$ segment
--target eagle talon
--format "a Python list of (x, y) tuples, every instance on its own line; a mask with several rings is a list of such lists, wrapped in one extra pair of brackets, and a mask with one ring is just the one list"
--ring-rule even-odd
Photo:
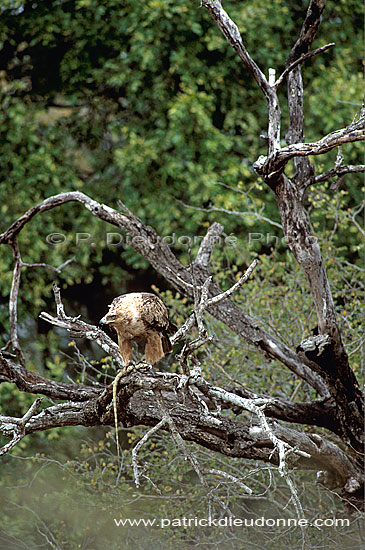
[(124, 375), (128, 374), (134, 370), (136, 366), (134, 362), (132, 361), (130, 361), (123, 369), (122, 371)]
[(153, 372), (153, 366), (145, 361), (141, 360), (135, 366), (136, 370), (152, 370)]

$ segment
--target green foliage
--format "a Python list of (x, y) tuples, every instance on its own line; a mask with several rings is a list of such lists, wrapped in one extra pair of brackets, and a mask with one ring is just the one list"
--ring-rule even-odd
[[(125, 200), (130, 208), (163, 234), (196, 234), (203, 220), (217, 218), (226, 223), (229, 232), (241, 233), (245, 226), (240, 219), (180, 209), (179, 200), (201, 207), (210, 205), (227, 208), (227, 195), (223, 200), (217, 181), (234, 186), (242, 181), (245, 190), (257, 179), (249, 167), (266, 146), (257, 138), (266, 126), (265, 101), (237, 57), (212, 23), (206, 11), (182, 1), (150, 2), (89, 1), (30, 2), (4, 4), (1, 26), (4, 59), (3, 63), (4, 119), (1, 125), (6, 146), (2, 150), (3, 179), (6, 183), (4, 201), (9, 208), (2, 220), (4, 227), (26, 208), (45, 197), (64, 190), (83, 190), (97, 199), (115, 205), (117, 198)], [(336, 40), (336, 50), (314, 59), (305, 68), (308, 137), (313, 139), (348, 122), (353, 117), (354, 109), (349, 103), (359, 103), (361, 98), (360, 64), (356, 62), (357, 48), (361, 40), (360, 8), (355, 3), (329, 2), (318, 39), (320, 43)], [(231, 2), (227, 7), (240, 28), (249, 49), (261, 67), (282, 67), (306, 7), (306, 2)], [(89, 230), (98, 242), (102, 240), (100, 226), (78, 208), (52, 215), (55, 227), (68, 233)], [(95, 250), (79, 256), (80, 267), (72, 271), (70, 279), (86, 269)], [(277, 216), (272, 197), (265, 191), (261, 195), (270, 218)], [(242, 210), (242, 198), (236, 195), (229, 200), (229, 209)], [(136, 262), (136, 255), (128, 255), (128, 262)], [(284, 130), (285, 126), (285, 98), (283, 94)], [(70, 243), (66, 253), (75, 253)], [(34, 221), (34, 228), (38, 230), (40, 222)], [(161, 210), (161, 198), (167, 206)], [(26, 193), (30, 186), (36, 193)], [(16, 201), (7, 200), (16, 194)]]
[[(251, 168), (258, 155), (266, 153), (266, 143), (258, 137), (267, 129), (266, 103), (246, 70), (200, 4), (181, 0), (147, 1), (93, 0), (23, 1), (3, 0), (0, 7), (0, 233), (26, 210), (53, 194), (76, 190), (116, 208), (118, 198), (163, 236), (176, 236), (172, 249), (185, 264), (188, 260), (186, 241), (177, 240), (182, 236), (202, 236), (212, 221), (223, 223), (234, 244), (218, 246), (211, 261), (215, 280), (225, 289), (237, 279), (255, 255), (260, 255), (260, 265), (251, 279), (234, 298), (244, 310), (293, 348), (316, 327), (315, 313), (306, 280), (284, 243), (274, 198)], [(46, 499), (46, 514), (41, 504), (44, 493), (42, 482), (34, 507), (46, 519), (64, 549), (89, 546), (82, 524), (68, 513), (58, 518), (57, 490), (66, 503), (78, 502), (86, 510), (92, 496), (109, 517), (122, 501), (141, 503), (139, 513), (149, 510), (150, 502), (143, 491), (153, 496), (159, 516), (172, 515), (178, 502), (179, 515), (205, 514), (202, 488), (169, 439), (157, 435), (144, 447), (140, 465), (144, 476), (141, 493), (135, 489), (131, 475), (131, 446), (144, 434), (144, 427), (124, 434), (124, 465), (116, 488), (117, 465), (110, 431), (94, 434), (94, 440), (78, 448), (83, 431), (63, 428), (26, 439), (13, 452), (24, 457), (35, 450), (54, 454), (55, 443), (62, 448), (60, 461), (67, 464), (64, 485), (58, 481)], [(24, 262), (43, 262), (56, 266), (75, 256), (59, 278), (68, 311), (96, 322), (112, 297), (125, 291), (133, 278), (139, 290), (149, 290), (153, 283), (161, 290), (177, 326), (190, 314), (191, 304), (148, 270), (147, 262), (126, 245), (107, 244), (107, 231), (118, 234), (79, 205), (72, 203), (38, 216), (20, 233), (19, 244)], [(362, 47), (362, 12), (356, 0), (329, 0), (314, 48), (335, 41), (336, 47), (304, 64), (306, 140), (314, 140), (351, 122), (362, 101), (359, 53)], [(342, 333), (355, 371), (360, 372), (361, 332), (359, 221), (362, 193), (360, 176), (348, 175), (337, 193), (322, 184), (310, 189), (306, 198), (314, 231), (319, 239), (341, 322)], [(55, 274), (39, 267), (22, 270), (19, 305), (20, 337), (30, 368), (59, 381), (71, 376), (78, 384), (87, 376), (106, 382), (114, 371), (110, 359), (100, 358), (96, 349), (80, 344), (82, 359), (63, 331), (42, 327), (36, 320), (42, 309), (54, 308), (51, 287)], [(308, 390), (278, 362), (270, 362), (220, 324), (207, 316), (206, 323), (215, 340), (199, 352), (206, 379), (221, 384), (236, 380), (259, 393), (308, 399)], [(241, 30), (247, 48), (264, 72), (275, 66), (279, 75), (307, 9), (306, 0), (233, 1), (224, 5)], [(7, 303), (12, 277), (13, 257), (8, 247), (0, 247), (0, 347), (5, 344), (9, 329)], [(5, 414), (23, 415), (34, 398), (7, 384), (0, 384), (0, 400)], [(25, 539), (31, 548), (40, 542), (35, 528), (29, 527), (29, 513), (24, 510), (13, 522), (6, 512), (10, 536), (15, 536), (28, 525)], [(343, 148), (346, 164), (361, 163), (361, 145), (351, 143)], [(110, 533), (101, 514), (93, 514), (95, 547), (105, 547), (96, 531)], [(333, 167), (336, 151), (312, 160), (319, 174)], [(286, 85), (279, 91), (283, 117), (283, 139), (287, 128)], [(178, 541), (182, 549), (199, 542), (200, 534), (183, 534)], [(261, 472), (250, 483), (258, 494), (268, 472)], [(216, 465), (212, 457), (196, 448), (207, 468)], [(244, 511), (246, 499), (233, 497), (233, 506)], [(226, 487), (214, 478), (215, 491), (223, 498)], [(147, 542), (161, 549), (161, 541), (154, 534)], [(123, 515), (139, 512), (125, 503)], [(227, 460), (221, 468), (236, 467), (235, 461)], [(322, 495), (314, 495), (313, 499), (320, 507)], [(229, 215), (226, 211), (246, 214)]]

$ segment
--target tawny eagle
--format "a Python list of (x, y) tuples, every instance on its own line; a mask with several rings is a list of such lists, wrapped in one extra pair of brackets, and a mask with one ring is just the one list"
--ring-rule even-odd
[(144, 340), (146, 344), (145, 347), (145, 361), (149, 364), (155, 364), (164, 357), (164, 355), (172, 351), (172, 347), (168, 335), (174, 332), (177, 328), (170, 322), (167, 308), (161, 299), (154, 294), (142, 292), (125, 294), (115, 298), (109, 307), (108, 313), (100, 320), (100, 324), (107, 324), (114, 328), (117, 332), (119, 348), (125, 365), (128, 365), (132, 360), (132, 342)]

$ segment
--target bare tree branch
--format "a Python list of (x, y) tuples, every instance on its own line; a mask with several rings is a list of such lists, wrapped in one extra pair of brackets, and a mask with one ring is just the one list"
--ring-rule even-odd
[(330, 133), (316, 142), (310, 143), (295, 143), (283, 148), (270, 157), (260, 156), (254, 165), (256, 171), (264, 177), (265, 181), (270, 184), (277, 181), (279, 176), (283, 171), (288, 161), (293, 158), (299, 156), (321, 155), (328, 152), (334, 148), (347, 143), (365, 140), (365, 132), (363, 128), (365, 120), (365, 116), (362, 116), (357, 122), (339, 130)]
[(202, 0), (202, 6), (208, 10), (213, 20), (215, 21), (225, 37), (232, 46), (249, 71), (264, 94), (267, 102), (269, 113), (268, 138), (268, 143), (269, 155), (280, 149), (280, 124), (281, 116), (280, 107), (275, 88), (269, 84), (264, 74), (249, 54), (244, 45), (237, 26), (230, 18), (222, 6), (220, 0)]
[[(272, 464), (279, 465), (279, 456), (268, 434), (258, 425), (230, 419), (223, 416), (217, 417), (208, 412), (204, 414), (198, 402), (176, 392), (178, 380), (168, 382), (160, 380), (158, 376), (132, 371), (119, 386), (120, 418), (126, 427), (143, 424), (149, 426), (156, 426), (163, 417), (154, 392), (161, 390), (165, 407), (169, 412), (177, 431), (184, 440), (192, 441), (228, 456), (258, 460), (263, 460)], [(289, 469), (293, 467), (326, 471), (332, 487), (339, 487), (349, 483), (356, 492), (363, 477), (362, 469), (338, 447), (318, 435), (296, 431), (273, 422), (269, 428), (273, 435), (299, 451), (286, 456), (287, 465)], [(113, 425), (113, 417), (111, 409), (111, 386), (108, 393), (99, 388), (99, 397), (80, 402), (71, 401), (49, 407), (29, 419), (24, 427), (25, 435), (59, 426), (82, 425)], [(212, 388), (208, 383), (208, 388), (217, 399), (223, 399), (245, 409), (264, 406), (266, 416), (269, 404), (262, 399), (247, 400), (218, 388)]]
[(318, 183), (329, 180), (334, 177), (342, 178), (345, 175), (349, 173), (365, 173), (365, 165), (343, 165), (341, 166), (332, 168), (332, 169), (324, 173), (314, 177), (314, 183)]
[(39, 317), (43, 320), (61, 328), (63, 328), (67, 330), (72, 338), (86, 338), (89, 340), (94, 341), (100, 345), (105, 352), (113, 358), (119, 367), (124, 367), (118, 345), (100, 328), (75, 318), (63, 318), (55, 317), (46, 312), (42, 312)]
[(289, 55), (286, 64), (287, 68), (289, 66), (302, 55), (307, 53), (315, 37), (320, 24), (320, 20), (327, 0), (310, 0), (306, 16), (301, 29), (300, 34)]
[(202, 266), (204, 268), (208, 268), (212, 252), (217, 241), (224, 231), (224, 227), (220, 224), (214, 222), (209, 228), (205, 236), (202, 241), (198, 251), (195, 259), (194, 264)]
[(20, 283), (21, 271), (21, 259), (18, 245), (13, 238), (10, 243), (12, 248), (15, 264), (9, 301), (9, 311), (10, 333), (10, 338), (11, 344), (16, 353), (18, 359), (21, 365), (25, 367), (25, 359), (18, 340), (18, 295)]
[(330, 43), (326, 45), (318, 48), (314, 50), (301, 55), (299, 58), (294, 61), (288, 66), (285, 69), (278, 79), (276, 81), (274, 85), (276, 89), (277, 89), (290, 72), (294, 70), (297, 66), (301, 64), (306, 60), (320, 53), (322, 53), (331, 48), (335, 46), (335, 43)]
[(15, 263), (9, 301), (10, 339), (8, 343), (8, 346), (13, 348), (20, 364), (25, 368), (25, 359), (19, 343), (18, 334), (18, 297), (21, 275), (21, 269), (24, 268), (43, 267), (54, 271), (57, 273), (61, 273), (62, 269), (75, 260), (72, 258), (63, 263), (57, 268), (44, 263), (38, 263), (28, 264), (23, 262), (21, 256), (17, 240), (17, 233), (13, 232), (6, 241), (11, 247)]
[[(298, 62), (307, 53), (313, 41), (320, 23), (320, 17), (325, 5), (325, 0), (311, 0), (298, 40), (293, 47), (286, 64), (288, 80), (289, 129), (287, 137), (288, 146), (280, 149), (280, 111), (275, 91), (275, 83), (267, 89), (267, 82), (251, 71), (256, 81), (264, 92), (268, 105), (269, 126), (268, 145), (268, 156), (261, 156), (254, 164), (255, 170), (274, 191), (280, 212), (284, 235), (293, 254), (308, 278), (317, 313), (319, 331), (323, 338), (319, 343), (304, 340), (298, 349), (303, 360), (313, 361), (311, 368), (325, 378), (330, 386), (330, 391), (341, 410), (344, 418), (353, 418), (355, 425), (347, 427), (345, 437), (348, 443), (355, 446), (359, 452), (362, 429), (360, 418), (363, 414), (363, 402), (359, 386), (348, 362), (348, 358), (342, 342), (329, 283), (318, 244), (311, 235), (307, 216), (303, 203), (303, 194), (306, 186), (314, 181), (314, 169), (307, 157), (325, 153), (344, 144), (365, 139), (364, 123), (365, 113), (363, 108), (359, 117), (346, 127), (331, 133), (314, 143), (304, 143), (303, 86)], [(242, 59), (237, 44), (242, 42), (236, 26), (232, 23), (219, 2), (206, 2), (202, 4), (207, 8), (230, 43)], [(295, 174), (291, 180), (284, 175), (285, 165), (294, 158)], [(333, 371), (341, 382), (336, 384), (333, 377)], [(247, 51), (243, 61), (249, 66)], [(326, 355), (326, 360), (319, 355)]]
[[(286, 64), (286, 69), (283, 73), (288, 72), (288, 88), (289, 128), (286, 136), (286, 140), (289, 145), (297, 143), (303, 143), (305, 139), (304, 125), (303, 98), (304, 95), (300, 64), (295, 65), (304, 56), (308, 55), (309, 50), (313, 42), (320, 24), (321, 16), (325, 6), (326, 0), (310, 0), (305, 19), (301, 29), (300, 34), (289, 55)], [(303, 188), (306, 181), (312, 181), (314, 173), (314, 168), (307, 157), (303, 157), (295, 156), (294, 163), (295, 172), (293, 177), (293, 181), (299, 188)]]
[(259, 211), (255, 208), (253, 210), (249, 209), (248, 211), (235, 211), (217, 207), (212, 206), (206, 207), (200, 207), (187, 204), (182, 201), (180, 201), (183, 206), (190, 209), (199, 211), (208, 212), (218, 212), (243, 218), (252, 218), (269, 223), (271, 225), (280, 229), (282, 229), (281, 224), (267, 217), (262, 215), (265, 205), (262, 205)]
[[(138, 252), (145, 257), (158, 272), (177, 289), (189, 297), (193, 297), (193, 286), (189, 270), (179, 262), (173, 254), (165, 241), (150, 227), (145, 225), (124, 207), (128, 215), (123, 214), (103, 204), (97, 202), (80, 192), (69, 192), (50, 197), (28, 211), (8, 228), (0, 237), (0, 244), (10, 243), (19, 233), (24, 226), (37, 214), (73, 201), (79, 202), (95, 216), (123, 230), (132, 237), (129, 244)], [(322, 380), (305, 364), (299, 359), (294, 351), (274, 337), (260, 328), (258, 324), (227, 298), (223, 307), (212, 305), (208, 312), (227, 325), (232, 330), (244, 338), (261, 352), (277, 359), (316, 389), (320, 395), (324, 396), (328, 395), (328, 390)], [(198, 265), (195, 271), (198, 284), (202, 285), (210, 274)], [(211, 297), (221, 293), (220, 289), (212, 283), (209, 290)]]
[(140, 487), (140, 479), (137, 461), (138, 452), (142, 447), (152, 436), (154, 434), (162, 428), (167, 423), (167, 419), (163, 417), (158, 423), (145, 433), (143, 437), (137, 443), (132, 450), (132, 461), (134, 478), (136, 487)]
[[(316, 142), (310, 143), (299, 143), (291, 145), (281, 149), (277, 156), (277, 161), (280, 162), (284, 161), (286, 162), (295, 156), (301, 156), (318, 155), (326, 153), (335, 148), (347, 143), (365, 140), (365, 132), (363, 128), (365, 117), (362, 117), (360, 121), (347, 127), (330, 133)], [(362, 129), (358, 129), (361, 125)]]
[(218, 0), (202, 0), (201, 5), (207, 9), (213, 19), (217, 24), (224, 36), (228, 40), (255, 80), (263, 92), (268, 97), (271, 93), (269, 85), (264, 74), (249, 54), (244, 45), (239, 31), (237, 26), (230, 18), (222, 6), (221, 2)]
[(215, 501), (222, 507), (229, 516), (233, 515), (231, 511), (225, 503), (220, 498), (213, 494), (208, 485), (196, 456), (190, 450), (185, 443), (177, 427), (164, 402), (161, 391), (156, 392), (158, 406), (161, 412), (162, 418), (168, 425), (173, 439), (177, 446), (181, 451), (183, 456), (190, 462), (200, 482), (205, 489), (209, 501)]
[(242, 489), (244, 493), (252, 494), (253, 492), (251, 488), (250, 488), (246, 485), (238, 478), (224, 471), (213, 468), (207, 469), (209, 468), (204, 468), (202, 471), (203, 474), (211, 474), (217, 476), (222, 477), (228, 480), (233, 483), (238, 485), (240, 489)]
[(56, 267), (50, 265), (45, 263), (30, 263), (32, 264), (21, 262), (21, 267), (31, 268), (35, 268), (40, 267), (50, 270), (58, 274), (60, 274), (65, 267), (71, 263), (75, 262), (76, 258), (77, 257), (72, 257), (66, 261), (61, 264), (60, 266)]
[(95, 383), (95, 387), (78, 384), (68, 384), (60, 382), (56, 382), (45, 378), (14, 363), (0, 352), (0, 382), (7, 382), (15, 384), (20, 391), (31, 393), (44, 395), (51, 398), (65, 400), (70, 400), (85, 401), (97, 395), (99, 385)]
[(42, 400), (41, 398), (37, 398), (29, 409), (21, 419), (17, 418), (0, 415), (0, 431), (3, 435), (8, 436), (12, 433), (14, 438), (9, 442), (0, 449), (0, 457), (8, 452), (17, 444), (23, 439), (26, 434), (25, 431), (25, 426), (36, 413), (40, 406)]

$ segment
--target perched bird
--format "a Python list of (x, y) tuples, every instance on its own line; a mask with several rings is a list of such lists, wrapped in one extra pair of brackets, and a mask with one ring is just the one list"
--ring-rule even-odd
[(108, 313), (100, 320), (100, 324), (104, 324), (109, 325), (116, 330), (118, 337), (118, 343), (123, 360), (126, 366), (132, 361), (132, 342), (144, 340), (146, 344), (145, 347), (145, 361), (149, 364), (154, 364), (164, 357), (164, 355), (172, 351), (172, 347), (168, 335), (177, 330), (175, 326), (170, 322), (167, 308), (161, 299), (154, 294), (142, 292), (125, 294), (115, 298), (109, 307)]

